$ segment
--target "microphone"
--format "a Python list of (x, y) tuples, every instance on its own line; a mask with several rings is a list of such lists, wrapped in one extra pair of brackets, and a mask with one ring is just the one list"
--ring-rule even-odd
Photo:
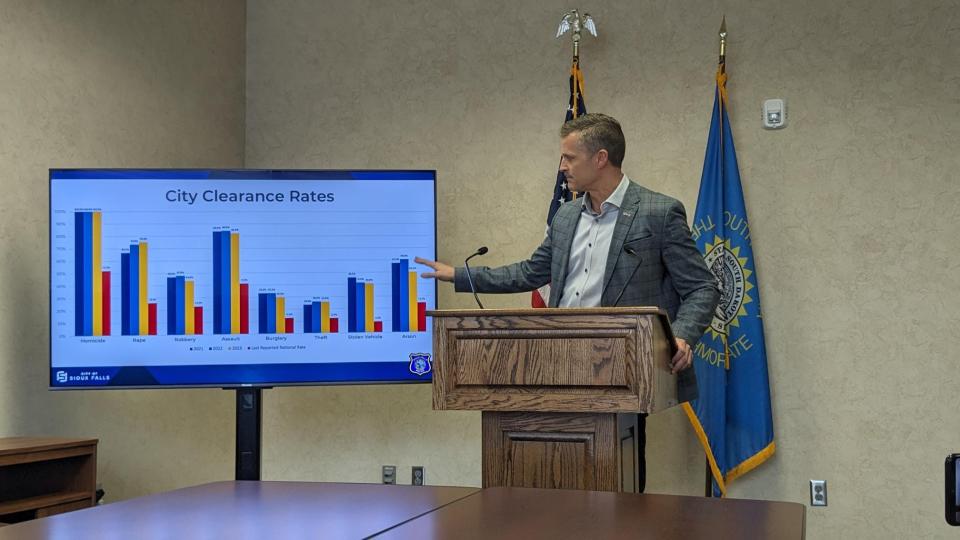
[(632, 247), (628, 246), (624, 246), (623, 251), (629, 255), (637, 258), (637, 263), (633, 271), (628, 278), (621, 289), (613, 305), (614, 307), (617, 306), (620, 300), (626, 289), (639, 267), (642, 261), (639, 256), (637, 252)]
[(487, 246), (482, 246), (470, 256), (465, 259), (464, 265), (469, 284), (474, 297), (478, 305), (482, 310), (484, 307), (480, 301), (476, 291), (468, 261), (474, 257), (486, 254), (488, 250)]

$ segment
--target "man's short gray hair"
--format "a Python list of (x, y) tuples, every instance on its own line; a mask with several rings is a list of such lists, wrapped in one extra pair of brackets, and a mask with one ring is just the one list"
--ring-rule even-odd
[(618, 121), (611, 117), (600, 113), (587, 113), (564, 123), (560, 131), (561, 138), (573, 133), (578, 133), (581, 142), (590, 153), (594, 154), (601, 149), (607, 150), (610, 163), (617, 167), (621, 167), (625, 152), (625, 140), (622, 129)]

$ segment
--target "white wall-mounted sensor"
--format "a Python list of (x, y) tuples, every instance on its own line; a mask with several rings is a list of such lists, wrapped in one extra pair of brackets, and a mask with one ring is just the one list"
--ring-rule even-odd
[(764, 129), (780, 129), (786, 127), (786, 108), (784, 99), (767, 99), (763, 104), (762, 119)]

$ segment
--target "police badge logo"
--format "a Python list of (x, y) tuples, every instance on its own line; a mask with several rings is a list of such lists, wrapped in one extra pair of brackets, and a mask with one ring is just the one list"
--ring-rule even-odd
[(718, 279), (721, 293), (721, 297), (709, 329), (715, 338), (720, 335), (727, 335), (729, 326), (739, 327), (739, 317), (748, 315), (744, 305), (752, 302), (749, 292), (753, 287), (749, 280), (752, 272), (746, 268), (747, 261), (746, 257), (740, 257), (740, 247), (732, 248), (730, 240), (723, 240), (719, 237), (715, 237), (714, 243), (706, 245), (704, 260), (707, 266)]
[(410, 361), (409, 366), (409, 371), (419, 376), (422, 376), (432, 371), (431, 358), (431, 353), (411, 353), (409, 356)]

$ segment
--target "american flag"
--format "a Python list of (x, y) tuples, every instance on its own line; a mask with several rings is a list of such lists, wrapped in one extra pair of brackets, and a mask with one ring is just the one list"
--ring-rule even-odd
[[(584, 82), (578, 59), (574, 59), (571, 69), (569, 80), (570, 94), (564, 123), (586, 113), (586, 109), (583, 94)], [(568, 189), (564, 174), (558, 171), (552, 197), (550, 202), (547, 219), (547, 228), (549, 228), (555, 214), (562, 203), (575, 198), (576, 194)], [(531, 304), (535, 308), (547, 307), (547, 303), (550, 297), (550, 283), (532, 292)]]

